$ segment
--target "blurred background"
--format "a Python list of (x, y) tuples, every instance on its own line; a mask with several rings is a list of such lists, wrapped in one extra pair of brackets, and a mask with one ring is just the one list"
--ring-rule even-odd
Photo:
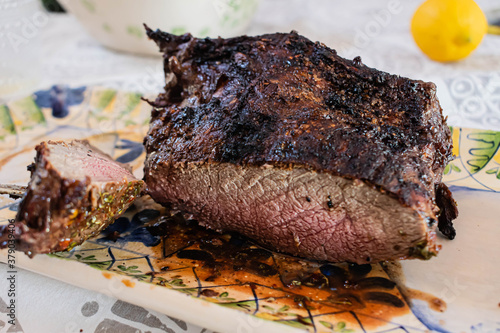
[[(500, 36), (486, 35), (477, 49), (467, 58), (458, 62), (442, 63), (430, 60), (417, 46), (410, 31), (410, 25), (413, 14), (423, 1), (417, 0), (360, 0), (348, 2), (335, 0), (156, 0), (59, 0), (0, 0), (0, 100), (4, 101), (55, 85), (83, 86), (100, 85), (146, 93), (161, 91), (164, 81), (160, 56), (153, 42), (147, 40), (142, 23), (177, 34), (189, 32), (196, 36), (226, 37), (244, 34), (252, 35), (295, 30), (313, 40), (318, 40), (335, 49), (341, 56), (351, 59), (359, 55), (366, 65), (404, 76), (436, 82), (443, 109), (454, 125), (465, 125), (464, 120), (487, 112), (488, 117), (482, 117), (477, 126), (500, 128), (500, 103), (498, 95), (500, 64)], [(500, 3), (496, 0), (478, 0), (477, 3), (492, 23), (500, 17)], [(474, 92), (486, 89), (482, 84), (488, 86), (488, 96), (479, 95), (461, 105), (470, 90)], [(479, 74), (484, 73), (486, 82), (477, 82), (468, 78), (470, 73)]]

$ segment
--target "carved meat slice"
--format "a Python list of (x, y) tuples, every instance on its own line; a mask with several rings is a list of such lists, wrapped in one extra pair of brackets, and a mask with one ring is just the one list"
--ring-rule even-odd
[(70, 142), (56, 141), (43, 142), (36, 147), (35, 163), (30, 166), (31, 178), (26, 192), (19, 207), (14, 228), (5, 225), (0, 228), (0, 247), (8, 247), (9, 241), (15, 244), (17, 251), (23, 251), (30, 255), (66, 250), (80, 244), (100, 231), (113, 222), (119, 215), (125, 211), (140, 193), (144, 182), (135, 178), (127, 166), (113, 160), (110, 156), (91, 145), (87, 141), (75, 140)]

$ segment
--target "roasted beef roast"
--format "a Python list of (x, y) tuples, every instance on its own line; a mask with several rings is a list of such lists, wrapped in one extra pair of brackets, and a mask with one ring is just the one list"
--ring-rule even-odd
[(442, 171), (451, 158), (451, 140), (433, 84), (392, 75), (363, 65), (360, 59), (348, 60), (337, 55), (336, 51), (292, 32), (225, 39), (197, 39), (188, 34), (177, 36), (147, 28), (147, 35), (156, 42), (164, 56), (166, 90), (154, 101), (150, 129), (145, 141), (147, 153), (144, 178), (148, 193), (159, 203), (192, 215), (204, 226), (217, 230), (240, 232), (275, 250), (309, 258), (339, 262), (366, 263), (399, 258), (428, 258), (436, 253), (435, 232), (438, 217), (442, 216), (442, 225), (451, 228), (451, 219), (457, 215), (451, 194), (436, 199), (436, 194), (449, 194), (445, 185), (441, 183)]
[[(119, 215), (125, 211), (140, 193), (144, 182), (136, 179), (126, 165), (116, 162), (108, 155), (85, 141), (75, 140), (70, 142), (54, 141), (43, 142), (36, 147), (35, 163), (30, 166), (31, 178), (26, 192), (19, 206), (14, 229), (6, 225), (0, 227), (0, 247), (7, 247), (11, 238), (15, 243), (16, 251), (23, 251), (30, 255), (66, 250), (80, 244), (100, 231), (113, 222)], [(9, 234), (14, 234), (14, 236), (9, 238)]]

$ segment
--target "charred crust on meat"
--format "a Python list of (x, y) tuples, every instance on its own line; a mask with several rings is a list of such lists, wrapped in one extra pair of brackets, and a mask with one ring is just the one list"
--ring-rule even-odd
[[(166, 55), (165, 73), (173, 72), (167, 60), (174, 56), (183, 64), (184, 72), (177, 73), (178, 83), (159, 96), (155, 102), (169, 108), (154, 110), (150, 131), (146, 140), (147, 151), (168, 151), (171, 158), (189, 161), (208, 161), (262, 165), (268, 163), (290, 163), (370, 182), (396, 195), (403, 204), (423, 210), (432, 210), (430, 203), (434, 197), (434, 183), (425, 180), (438, 177), (451, 157), (450, 129), (445, 124), (433, 84), (392, 75), (365, 66), (357, 67), (353, 61), (341, 58), (326, 46), (314, 43), (294, 32), (287, 34), (273, 34), (254, 37), (245, 36), (227, 39), (197, 39), (188, 34), (177, 36), (147, 28), (147, 33)], [(182, 150), (171, 146), (169, 142), (183, 138), (189, 131), (192, 135), (191, 143), (186, 142)], [(241, 69), (234, 57), (236, 53), (244, 54), (249, 62), (245, 69)], [(413, 169), (410, 173), (402, 173), (402, 166)], [(422, 161), (422, 152), (429, 155)], [(310, 71), (314, 75), (301, 75)], [(268, 52), (258, 50), (263, 46)], [(222, 91), (214, 96), (216, 90)]]
[[(365, 66), (359, 57), (350, 60), (339, 57), (335, 51), (320, 43), (315, 43), (293, 31), (287, 34), (279, 33), (252, 37), (244, 36), (226, 39), (198, 39), (188, 34), (177, 36), (147, 28), (147, 35), (156, 42), (164, 56), (164, 69), (167, 80), (166, 90), (155, 99), (149, 133), (144, 141), (146, 148), (145, 182), (156, 183), (156, 169), (166, 170), (180, 164), (213, 165), (232, 165), (240, 167), (270, 167), (286, 170), (301, 168), (353, 180), (354, 185), (368, 186), (398, 201), (404, 207), (411, 208), (427, 230), (422, 231), (423, 240), (415, 237), (408, 257), (428, 258), (436, 252), (433, 220), (438, 220), (436, 213), (440, 211), (439, 225), (450, 225), (453, 214), (447, 212), (446, 204), (439, 203), (436, 185), (441, 183), (443, 169), (452, 157), (451, 133), (444, 120), (434, 84), (393, 75)], [(329, 197), (325, 206), (331, 211), (335, 206)], [(318, 198), (319, 205), (325, 205), (324, 198)]]
[(458, 211), (456, 202), (453, 198), (451, 192), (448, 188), (444, 183), (437, 183), (436, 186), (436, 204), (440, 209), (438, 219), (438, 228), (442, 234), (451, 240), (455, 238), (456, 232), (452, 220), (457, 218), (458, 214)]
[(331, 196), (328, 196), (327, 205), (328, 209), (331, 210), (335, 207), (334, 206), (331, 199)]
[(27, 171), (29, 171), (31, 173), (35, 170), (36, 166), (35, 167), (35, 163), (32, 163), (27, 166)]
[(360, 67), (362, 64), (363, 66), (362, 61), (360, 56), (358, 56), (354, 58), (353, 61), (353, 65), (357, 67)]

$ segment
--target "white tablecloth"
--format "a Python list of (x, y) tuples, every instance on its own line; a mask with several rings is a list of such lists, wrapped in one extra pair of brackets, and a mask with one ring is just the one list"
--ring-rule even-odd
[[(410, 17), (421, 1), (379, 0), (375, 1), (289, 0), (263, 0), (249, 30), (249, 34), (294, 30), (314, 40), (319, 40), (337, 50), (340, 55), (349, 58), (360, 55), (364, 63), (371, 67), (413, 78), (436, 82), (443, 110), (452, 125), (500, 130), (500, 36), (487, 36), (473, 55), (463, 61), (452, 64), (442, 64), (431, 61), (417, 49), (409, 32)], [(18, 273), (18, 318), (20, 326), (13, 328), (7, 323), (4, 301), (7, 297), (6, 267), (1, 263), (0, 290), (0, 332), (206, 332), (202, 328), (172, 319), (165, 315), (142, 309), (95, 292), (85, 290), (22, 270)], [(47, 88), (54, 84), (85, 85), (104, 85), (116, 88), (146, 92), (160, 91), (164, 82), (160, 58), (139, 57), (113, 52), (102, 47), (88, 35), (73, 17), (63, 14), (49, 15), (49, 22), (40, 30), (41, 55), (38, 61), (42, 72), (34, 89)], [(479, 4), (486, 12), (500, 6), (499, 1), (480, 0)], [(387, 16), (387, 6), (396, 6), (396, 13)]]

